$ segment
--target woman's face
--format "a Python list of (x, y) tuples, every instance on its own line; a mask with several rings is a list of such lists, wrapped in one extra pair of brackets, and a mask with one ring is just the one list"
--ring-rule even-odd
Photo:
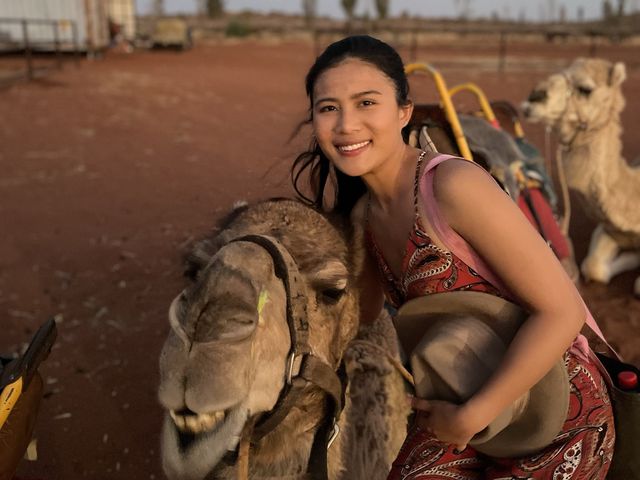
[(394, 158), (403, 152), (404, 143), (400, 131), (409, 121), (412, 110), (411, 104), (402, 107), (397, 104), (395, 86), (392, 80), (375, 66), (357, 59), (348, 59), (322, 73), (318, 78), (314, 86), (312, 111), (314, 132), (320, 148), (338, 169), (350, 176), (362, 176), (374, 172), (389, 158)]

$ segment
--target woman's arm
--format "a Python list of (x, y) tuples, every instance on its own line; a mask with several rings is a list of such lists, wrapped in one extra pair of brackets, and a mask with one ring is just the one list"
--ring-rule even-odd
[[(551, 250), (515, 204), (497, 185), (491, 178), (476, 166), (461, 160), (444, 162), (436, 171), (434, 182), (434, 194), (443, 217), (452, 228), (470, 244), (509, 289), (523, 307), (532, 312), (512, 341), (500, 366), (480, 390), (454, 413), (461, 424), (457, 432), (444, 432), (445, 436), (451, 434), (450, 442), (462, 447), (476, 433), (486, 426), (505, 408), (523, 394), (546, 374), (568, 348), (584, 323), (586, 314), (578, 292)], [(431, 425), (439, 439), (447, 441), (438, 434), (439, 426)], [(429, 422), (438, 420), (435, 414)]]

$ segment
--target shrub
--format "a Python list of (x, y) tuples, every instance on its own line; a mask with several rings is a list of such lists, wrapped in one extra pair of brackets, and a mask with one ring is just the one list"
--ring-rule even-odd
[(251, 28), (247, 23), (234, 19), (228, 23), (224, 34), (228, 37), (245, 37), (251, 34)]

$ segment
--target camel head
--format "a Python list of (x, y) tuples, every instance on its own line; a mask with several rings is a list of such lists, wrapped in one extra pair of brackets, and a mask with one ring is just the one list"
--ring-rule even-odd
[[(346, 238), (321, 215), (297, 202), (280, 200), (265, 202), (245, 208), (216, 236), (197, 245), (192, 256), (197, 262), (192, 282), (172, 303), (169, 312), (171, 329), (161, 354), (159, 400), (166, 411), (162, 439), (163, 466), (168, 478), (201, 479), (214, 470), (226, 454), (235, 450), (247, 422), (258, 421), (275, 406), (286, 384), (291, 340), (287, 316), (287, 294), (271, 253), (258, 244), (240, 239), (246, 235), (266, 235), (275, 239), (291, 256), (297, 265), (309, 329), (309, 345), (313, 355), (334, 369), (338, 368), (344, 349), (357, 330), (357, 304)], [(264, 445), (277, 444), (278, 430), (287, 429), (287, 435), (296, 430), (307, 432), (315, 427), (323, 416), (324, 397), (319, 389), (310, 384), (298, 404), (276, 429), (261, 440)], [(276, 451), (269, 461), (278, 462)]]
[(624, 106), (624, 101), (621, 91), (621, 85), (626, 77), (625, 65), (619, 62), (615, 63), (600, 59), (586, 58), (578, 58), (568, 68), (545, 79), (536, 86), (522, 106), (523, 113), (531, 122), (540, 122), (552, 128), (559, 134), (561, 141), (568, 143), (574, 138), (577, 132), (597, 130), (617, 119)]

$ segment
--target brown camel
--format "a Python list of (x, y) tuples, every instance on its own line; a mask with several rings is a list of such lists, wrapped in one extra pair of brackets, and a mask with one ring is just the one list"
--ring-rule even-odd
[[(198, 243), (191, 254), (188, 271), (193, 280), (172, 303), (169, 314), (171, 329), (160, 358), (161, 381), (158, 398), (166, 411), (162, 437), (163, 467), (169, 479), (235, 478), (245, 457), (241, 446), (250, 444), (248, 459), (249, 478), (309, 478), (309, 467), (325, 456), (329, 479), (383, 479), (406, 433), (408, 407), (404, 398), (405, 383), (396, 367), (398, 354), (395, 332), (389, 316), (384, 310), (372, 325), (358, 328), (359, 293), (354, 283), (362, 263), (361, 233), (329, 221), (327, 217), (293, 200), (274, 200), (236, 209), (218, 234)], [(295, 334), (308, 336), (309, 363), (337, 372), (344, 361), (348, 382), (345, 405), (338, 422), (339, 433), (327, 451), (323, 430), (331, 431), (332, 405), (337, 404), (320, 382), (296, 370), (290, 354), (294, 344), (290, 331), (288, 312), (297, 311), (305, 328)], [(284, 415), (276, 414), (288, 401), (282, 395), (298, 387), (296, 399)], [(282, 263), (272, 244), (294, 260), (283, 275)], [(249, 235), (266, 236), (276, 242), (264, 246), (264, 237), (245, 237)], [(267, 423), (269, 430), (255, 435)], [(314, 440), (322, 446), (314, 449)]]

